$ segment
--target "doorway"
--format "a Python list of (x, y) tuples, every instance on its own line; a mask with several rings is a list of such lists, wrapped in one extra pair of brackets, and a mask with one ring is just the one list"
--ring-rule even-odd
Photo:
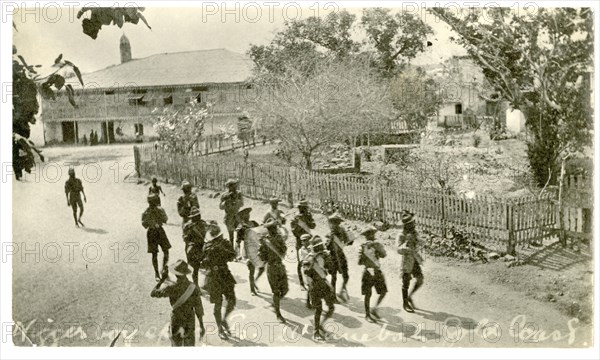
[(102, 124), (102, 128), (101, 131), (102, 133), (100, 141), (103, 143), (106, 143), (110, 144), (115, 142), (114, 122), (112, 121), (107, 121)]
[(61, 123), (62, 126), (63, 142), (66, 143), (72, 144), (76, 142), (77, 138), (77, 132), (76, 123), (73, 121), (65, 121)]

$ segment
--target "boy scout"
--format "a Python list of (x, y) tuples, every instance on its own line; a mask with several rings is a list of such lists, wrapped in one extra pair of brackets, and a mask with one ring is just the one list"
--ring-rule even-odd
[(182, 217), (182, 228), (188, 220), (189, 214), (192, 208), (193, 207), (200, 208), (198, 199), (196, 194), (192, 193), (192, 185), (187, 181), (183, 181), (181, 187), (183, 194), (178, 198), (177, 207), (179, 215)]
[(170, 329), (172, 346), (195, 346), (195, 323), (194, 314), (199, 321), (200, 331), (199, 337), (201, 340), (205, 333), (205, 328), (203, 322), (203, 307), (199, 288), (188, 280), (187, 275), (191, 272), (184, 260), (179, 260), (171, 267), (171, 271), (176, 277), (176, 282), (168, 281), (166, 276), (159, 282), (151, 292), (151, 296), (155, 298), (168, 297), (172, 308)]
[(327, 237), (328, 239), (328, 249), (331, 255), (332, 264), (331, 273), (331, 282), (334, 293), (336, 291), (337, 273), (341, 273), (343, 280), (342, 288), (338, 296), (338, 297), (346, 302), (349, 298), (347, 292), (347, 284), (349, 280), (348, 265), (346, 256), (344, 252), (344, 247), (353, 244), (344, 228), (340, 227), (343, 219), (336, 213), (328, 217), (328, 221), (330, 228), (330, 232)]
[(302, 265), (302, 277), (307, 290), (306, 306), (309, 310), (313, 308), (311, 304), (310, 295), (311, 284), (311, 280), (306, 273), (307, 265), (311, 255), (311, 244), (312, 236), (308, 234), (302, 234), (301, 239), (302, 247), (298, 251), (299, 256), (299, 260)]
[[(74, 220), (77, 227), (80, 225), (85, 226), (81, 221), (81, 219), (84, 209), (83, 203), (81, 199), (80, 193), (82, 193), (85, 203), (87, 200), (82, 184), (81, 180), (75, 177), (75, 171), (73, 168), (69, 168), (68, 172), (69, 178), (65, 183), (65, 192), (67, 200), (67, 205), (72, 207), (72, 211)], [(78, 206), (80, 210), (78, 218), (77, 216), (77, 210)]]
[[(236, 304), (235, 287), (235, 280), (228, 267), (228, 262), (233, 261), (235, 253), (230, 243), (223, 238), (220, 228), (214, 221), (209, 224), (209, 235), (206, 239), (203, 252), (203, 257), (200, 265), (207, 270), (206, 281), (206, 288), (209, 294), (211, 303), (214, 303), (214, 315), (218, 328), (218, 336), (222, 339), (226, 340), (231, 333), (227, 320), (228, 316), (234, 309)], [(228, 302), (224, 314), (222, 314), (223, 301), (224, 299)]]
[[(422, 285), (424, 281), (421, 265), (423, 261), (417, 250), (418, 240), (413, 214), (405, 210), (402, 216), (403, 228), (403, 232), (398, 238), (398, 253), (401, 254), (402, 284), (402, 289), (403, 307), (405, 311), (413, 313), (416, 308), (413, 303), (412, 296)], [(408, 291), (410, 286), (411, 278), (415, 278), (416, 282), (411, 292)]]
[(237, 189), (238, 182), (234, 179), (230, 179), (226, 182), (226, 186), (229, 191), (221, 196), (219, 208), (225, 212), (224, 221), (227, 228), (230, 244), (231, 242), (232, 248), (234, 244), (234, 232), (238, 225), (237, 214), (240, 209), (244, 204), (242, 194)]
[(149, 205), (142, 215), (142, 225), (147, 231), (147, 235), (148, 253), (152, 253), (152, 264), (154, 269), (156, 281), (160, 281), (161, 277), (158, 270), (158, 247), (160, 247), (164, 254), (163, 259), (162, 272), (164, 277), (167, 271), (167, 264), (169, 257), (169, 249), (172, 247), (162, 226), (168, 219), (165, 210), (158, 206), (157, 195), (153, 194), (147, 196), (147, 199)]
[(316, 225), (313, 217), (309, 209), (307, 200), (301, 200), (298, 205), (298, 212), (293, 219), (290, 224), (292, 232), (296, 239), (296, 243), (297, 267), (297, 272), (301, 288), (304, 292), (306, 289), (302, 276), (301, 265), (298, 252), (301, 246), (301, 236), (304, 234), (310, 234), (310, 230), (315, 229)]
[(198, 286), (198, 275), (207, 228), (206, 223), (201, 219), (201, 215), (199, 209), (193, 206), (189, 214), (189, 219), (185, 224), (183, 230), (183, 239), (185, 243), (185, 250), (187, 259), (189, 264), (193, 269), (192, 278), (194, 283)]
[(314, 329), (313, 340), (318, 341), (325, 341), (324, 333), (326, 332), (322, 326), (321, 316), (323, 308), (322, 303), (323, 299), (326, 303), (328, 308), (323, 320), (324, 321), (328, 319), (333, 315), (334, 307), (335, 294), (330, 285), (327, 279), (328, 271), (327, 273), (328, 264), (331, 260), (328, 251), (326, 251), (324, 244), (319, 236), (314, 236), (312, 240), (312, 250), (310, 256), (305, 262), (306, 271), (307, 277), (311, 279), (310, 283), (309, 292), (312, 306), (315, 310), (314, 317)]
[(149, 194), (156, 194), (159, 198), (158, 197), (158, 202), (159, 206), (161, 206), (161, 202), (160, 197), (161, 193), (164, 197), (165, 195), (165, 193), (163, 191), (161, 186), (157, 184), (157, 178), (153, 177), (155, 178), (152, 178), (152, 184), (149, 188)]
[[(242, 241), (244, 242), (244, 246), (246, 250), (246, 254), (250, 253), (248, 249), (249, 244), (246, 240), (246, 236), (247, 230), (258, 226), (258, 223), (250, 220), (251, 207), (243, 207), (238, 213), (238, 218), (239, 224), (236, 230), (236, 248), (239, 249)], [(249, 281), (251, 294), (254, 296), (258, 295), (258, 288), (255, 283), (255, 282), (263, 273), (265, 269), (264, 267), (259, 268), (256, 277), (255, 276), (256, 267), (252, 261), (248, 260), (247, 265), (249, 272)]]
[[(384, 276), (380, 268), (380, 264), (379, 259), (383, 258), (387, 255), (383, 245), (375, 241), (375, 235), (377, 231), (374, 227), (369, 226), (360, 233), (366, 238), (367, 242), (362, 244), (359, 253), (359, 260), (358, 264), (365, 266), (362, 277), (361, 290), (364, 297), (365, 317), (368, 322), (376, 322), (374, 317), (380, 319), (377, 309), (387, 292), (387, 288)], [(379, 295), (376, 307), (372, 309), (370, 307), (370, 302), (373, 286)]]
[(268, 279), (273, 295), (273, 306), (278, 320), (282, 323), (287, 323), (280, 311), (280, 300), (287, 294), (289, 289), (286, 271), (283, 262), (287, 249), (285, 242), (279, 233), (277, 223), (272, 219), (263, 225), (268, 231), (267, 236), (261, 240), (261, 244), (259, 248), (259, 255), (262, 260), (267, 263), (267, 273)]
[(284, 225), (286, 221), (283, 211), (278, 208), (278, 205), (281, 200), (275, 197), (269, 199), (269, 201), (271, 208), (265, 215), (263, 219), (263, 223), (265, 223), (270, 219), (272, 219), (278, 222), (280, 226)]

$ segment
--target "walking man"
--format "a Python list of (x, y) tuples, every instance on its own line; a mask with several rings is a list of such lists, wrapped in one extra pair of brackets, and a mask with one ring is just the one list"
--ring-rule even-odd
[(280, 309), (280, 300), (287, 294), (289, 289), (286, 271), (283, 262), (287, 249), (285, 242), (279, 233), (277, 222), (270, 220), (264, 225), (268, 232), (267, 236), (262, 239), (259, 249), (259, 255), (262, 260), (267, 263), (267, 276), (273, 296), (273, 307), (278, 320), (282, 323), (286, 323), (285, 319), (282, 315)]
[[(309, 292), (312, 306), (315, 310), (314, 317), (314, 328), (313, 341), (324, 341), (326, 332), (321, 323), (332, 317), (334, 310), (334, 306), (335, 294), (327, 278), (328, 272), (327, 273), (328, 264), (331, 260), (323, 242), (320, 237), (317, 235), (312, 238), (312, 250), (308, 259), (303, 262), (306, 269), (306, 274), (310, 281)], [(321, 317), (323, 309), (322, 303), (323, 299), (325, 301), (328, 309), (322, 321)]]
[(347, 284), (349, 280), (348, 265), (346, 256), (344, 252), (344, 247), (354, 244), (341, 224), (343, 220), (336, 212), (333, 215), (329, 216), (328, 221), (330, 228), (330, 232), (328, 235), (328, 249), (331, 255), (331, 262), (332, 266), (331, 271), (331, 282), (334, 293), (337, 289), (337, 275), (338, 271), (342, 275), (343, 281), (342, 287), (337, 296), (345, 302), (349, 299), (347, 291)]
[(310, 234), (311, 229), (315, 229), (316, 225), (313, 217), (309, 209), (307, 200), (301, 200), (298, 205), (298, 212), (295, 216), (291, 222), (291, 230), (296, 239), (296, 243), (297, 269), (297, 273), (299, 280), (300, 285), (302, 290), (305, 291), (307, 290), (303, 281), (301, 270), (301, 264), (299, 256), (299, 250), (301, 247), (301, 236), (304, 234)]
[(238, 181), (234, 179), (229, 179), (226, 183), (226, 185), (228, 192), (222, 195), (220, 201), (220, 209), (225, 211), (224, 222), (227, 228), (230, 243), (233, 248), (234, 242), (234, 234), (238, 224), (237, 214), (244, 204), (242, 194), (237, 189)]
[[(369, 226), (362, 231), (361, 235), (365, 236), (367, 241), (361, 245), (359, 252), (359, 259), (358, 264), (365, 266), (362, 277), (361, 290), (364, 297), (365, 317), (368, 322), (378, 322), (372, 317), (380, 318), (376, 308), (380, 305), (388, 290), (386, 284), (383, 274), (380, 268), (380, 259), (387, 255), (383, 245), (375, 241), (375, 235), (377, 231), (374, 227)], [(370, 302), (373, 286), (379, 296), (375, 308), (371, 309)]]
[(152, 253), (152, 263), (155, 274), (155, 279), (158, 283), (161, 279), (158, 268), (158, 249), (159, 245), (163, 253), (162, 276), (164, 278), (168, 272), (167, 265), (169, 257), (169, 250), (171, 246), (164, 229), (162, 225), (166, 223), (168, 219), (165, 210), (158, 205), (158, 195), (152, 194), (147, 196), (147, 200), (149, 205), (142, 215), (142, 225), (147, 231), (147, 235), (148, 253)]
[(155, 287), (151, 292), (151, 297), (157, 298), (168, 297), (172, 306), (170, 330), (170, 335), (172, 346), (195, 346), (195, 321), (194, 314), (199, 322), (200, 330), (199, 341), (205, 334), (205, 328), (203, 322), (203, 316), (204, 312), (199, 288), (194, 284), (190, 282), (186, 275), (191, 272), (184, 260), (179, 260), (172, 266), (171, 271), (176, 277), (176, 282), (168, 281), (165, 276)]
[(164, 195), (165, 197), (165, 193), (163, 191), (161, 186), (157, 184), (157, 178), (154, 177), (152, 180), (152, 184), (149, 188), (149, 194), (155, 194), (159, 196), (158, 201), (159, 206), (161, 206), (160, 194)]
[(301, 239), (302, 247), (298, 251), (299, 256), (299, 260), (302, 265), (302, 269), (301, 267), (303, 281), (307, 288), (306, 305), (307, 309), (312, 309), (310, 294), (311, 288), (311, 280), (308, 276), (306, 271), (308, 262), (310, 259), (312, 253), (311, 248), (312, 248), (311, 244), (312, 236), (308, 234), (302, 234)]
[(185, 224), (183, 230), (183, 239), (185, 243), (185, 250), (188, 262), (193, 269), (192, 278), (194, 283), (198, 286), (198, 276), (207, 229), (207, 225), (201, 218), (200, 210), (193, 206), (189, 215), (189, 220)]
[(188, 220), (190, 212), (193, 207), (200, 208), (198, 199), (196, 194), (192, 193), (192, 185), (188, 181), (184, 180), (181, 186), (181, 190), (183, 191), (183, 195), (178, 198), (177, 207), (179, 215), (182, 217), (182, 228)]
[[(242, 241), (244, 242), (245, 253), (249, 254), (251, 250), (249, 247), (255, 245), (249, 243), (246, 239), (247, 231), (252, 228), (260, 226), (256, 222), (250, 220), (251, 207), (243, 207), (238, 213), (239, 224), (236, 231), (236, 248), (239, 249)], [(258, 288), (254, 282), (266, 271), (264, 266), (258, 268), (258, 273), (255, 278), (256, 266), (252, 260), (248, 258), (247, 265), (249, 272), (249, 281), (251, 294), (254, 296), (258, 295)]]
[[(414, 214), (404, 209), (402, 216), (403, 232), (399, 236), (397, 241), (398, 248), (398, 252), (401, 256), (402, 282), (402, 289), (403, 307), (405, 311), (412, 313), (416, 309), (411, 296), (422, 286), (424, 279), (421, 267), (423, 260), (417, 251), (418, 239), (414, 219)], [(415, 285), (409, 294), (410, 283), (412, 278), (416, 279)]]
[[(68, 206), (71, 206), (74, 220), (77, 227), (85, 225), (81, 221), (82, 213), (83, 215), (84, 208), (80, 193), (83, 194), (83, 198), (86, 203), (87, 200), (81, 180), (75, 177), (75, 172), (74, 168), (69, 168), (68, 172), (69, 178), (65, 183), (65, 192)], [(77, 209), (79, 206), (79, 217), (77, 217)]]
[[(206, 288), (209, 294), (211, 303), (214, 303), (214, 315), (218, 330), (218, 336), (222, 339), (226, 341), (231, 334), (227, 319), (230, 314), (234, 309), (236, 304), (235, 287), (235, 280), (228, 267), (228, 262), (234, 260), (235, 254), (230, 242), (224, 239), (220, 229), (216, 222), (209, 223), (209, 235), (206, 239), (203, 252), (203, 257), (200, 265), (207, 270), (206, 281)], [(223, 302), (224, 298), (227, 302), (224, 315), (222, 312)]]

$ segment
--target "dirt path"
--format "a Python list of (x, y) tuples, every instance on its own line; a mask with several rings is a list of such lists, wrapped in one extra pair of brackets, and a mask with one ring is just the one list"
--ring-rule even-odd
[[(44, 167), (45, 181), (30, 174), (25, 182), (15, 182), (13, 189), (13, 238), (15, 245), (13, 259), (13, 318), (20, 326), (14, 330), (14, 344), (24, 345), (99, 346), (107, 346), (120, 330), (121, 335), (115, 346), (166, 346), (170, 344), (167, 336), (170, 308), (167, 300), (150, 299), (149, 292), (155, 284), (146, 245), (145, 232), (139, 223), (148, 187), (124, 178), (132, 171), (132, 151), (125, 146), (105, 155), (106, 149), (83, 148), (49, 149), (46, 154), (57, 163)], [(379, 325), (365, 322), (360, 286), (361, 270), (357, 264), (357, 243), (347, 250), (350, 266), (349, 303), (336, 306), (336, 313), (326, 326), (331, 333), (329, 341), (321, 346), (477, 346), (488, 347), (509, 346), (546, 347), (591, 346), (592, 327), (565, 316), (548, 304), (527, 298), (517, 284), (510, 286), (494, 283), (476, 272), (476, 267), (438, 262), (431, 258), (424, 266), (426, 284), (414, 298), (421, 311), (411, 315), (401, 310), (400, 279), (398, 272), (398, 255), (388, 246), (388, 257), (383, 260), (389, 293), (382, 305), (381, 314), (385, 320)], [(238, 303), (230, 323), (235, 339), (225, 342), (216, 336), (211, 304), (203, 297), (208, 334), (203, 344), (222, 346), (312, 346), (312, 312), (304, 307), (305, 293), (300, 291), (295, 274), (295, 256), (290, 238), (287, 267), (291, 291), (281, 306), (290, 321), (289, 325), (278, 325), (271, 310), (266, 277), (259, 279), (258, 286), (264, 292), (258, 297), (250, 297), (246, 266), (237, 262), (230, 265), (237, 281), (236, 291)], [(78, 163), (77, 172), (80, 177), (85, 166), (87, 177), (85, 188), (88, 199), (84, 216), (85, 228), (75, 228), (63, 191), (68, 163)], [(162, 202), (170, 219), (166, 231), (173, 246), (170, 262), (185, 257), (181, 237), (181, 223), (176, 211), (177, 188), (171, 185), (163, 185), (166, 195)], [(199, 190), (203, 218), (223, 221), (217, 200)], [(254, 208), (253, 218), (260, 219), (267, 208), (266, 204), (248, 199), (248, 204)], [(317, 215), (317, 233), (326, 233), (325, 217)], [(92, 160), (99, 163), (85, 165)]]

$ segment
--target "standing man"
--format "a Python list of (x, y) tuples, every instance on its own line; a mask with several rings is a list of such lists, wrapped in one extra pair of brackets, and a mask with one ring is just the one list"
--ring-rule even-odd
[(151, 297), (157, 298), (168, 297), (172, 308), (170, 329), (172, 346), (195, 346), (195, 323), (194, 314), (198, 320), (200, 327), (200, 332), (199, 339), (201, 340), (205, 333), (205, 328), (203, 322), (203, 307), (199, 288), (194, 284), (190, 282), (186, 275), (191, 272), (186, 264), (183, 260), (179, 260), (172, 266), (171, 271), (176, 277), (176, 282), (167, 281), (167, 277), (164, 277), (155, 287), (151, 292)]
[[(246, 235), (248, 230), (255, 227), (260, 226), (256, 222), (250, 220), (251, 207), (244, 207), (238, 212), (238, 216), (239, 224), (236, 230), (236, 248), (239, 249), (242, 241), (244, 242), (245, 252), (247, 254), (251, 251), (247, 248), (252, 245), (246, 241)], [(258, 295), (258, 288), (254, 282), (264, 273), (265, 268), (261, 266), (258, 270), (258, 273), (255, 278), (256, 267), (252, 260), (248, 259), (247, 265), (249, 272), (249, 281), (251, 294), (254, 296)]]
[[(74, 168), (69, 168), (68, 172), (69, 178), (65, 183), (65, 192), (68, 206), (71, 206), (74, 220), (77, 227), (85, 225), (81, 221), (81, 219), (84, 209), (83, 203), (81, 199), (80, 193), (82, 193), (85, 203), (87, 200), (82, 184), (81, 180), (75, 177), (75, 172)], [(78, 206), (80, 210), (78, 218), (77, 216), (77, 210)]]
[[(405, 311), (412, 313), (416, 308), (412, 300), (412, 295), (422, 286), (424, 279), (421, 267), (423, 260), (417, 251), (418, 239), (414, 219), (414, 214), (404, 209), (402, 216), (403, 228), (402, 234), (398, 238), (398, 253), (401, 254), (402, 284), (403, 307)], [(417, 279), (412, 290), (409, 295), (409, 290), (411, 278)]]
[(301, 239), (302, 247), (298, 251), (299, 256), (299, 260), (302, 265), (302, 275), (305, 286), (306, 285), (307, 289), (306, 306), (308, 309), (312, 309), (310, 294), (312, 280), (307, 274), (307, 270), (310, 258), (312, 253), (311, 248), (312, 248), (311, 244), (312, 236), (308, 234), (302, 234)]
[(347, 284), (349, 280), (348, 265), (346, 256), (344, 252), (344, 247), (354, 244), (341, 224), (344, 220), (336, 213), (328, 217), (330, 232), (328, 235), (328, 249), (331, 255), (331, 262), (332, 266), (331, 271), (331, 282), (334, 293), (337, 289), (336, 285), (338, 272), (342, 274), (343, 282), (342, 288), (338, 296), (338, 297), (346, 302), (349, 298), (347, 291)]
[(240, 209), (244, 204), (242, 194), (237, 189), (238, 181), (234, 179), (228, 179), (226, 185), (228, 192), (222, 195), (220, 200), (220, 209), (225, 211), (224, 222), (227, 228), (230, 244), (231, 242), (232, 248), (234, 244), (234, 233), (238, 225), (237, 215)]
[[(375, 235), (377, 231), (374, 227), (369, 226), (360, 233), (365, 237), (367, 241), (361, 245), (359, 252), (359, 259), (358, 264), (364, 266), (361, 288), (362, 294), (364, 297), (365, 317), (368, 322), (377, 322), (373, 317), (380, 319), (377, 309), (388, 291), (384, 277), (380, 267), (380, 263), (379, 259), (383, 258), (387, 255), (383, 245), (375, 241)], [(373, 286), (379, 296), (376, 307), (372, 309), (370, 307), (370, 302)]]
[(162, 225), (166, 223), (168, 219), (166, 212), (158, 204), (158, 195), (152, 194), (147, 196), (147, 200), (149, 205), (142, 215), (142, 225), (147, 231), (147, 235), (148, 253), (152, 253), (152, 263), (155, 274), (155, 279), (157, 282), (161, 280), (158, 269), (158, 249), (159, 245), (163, 252), (162, 277), (164, 278), (168, 272), (167, 265), (169, 257), (169, 251), (171, 245), (163, 228)]
[(315, 235), (312, 240), (312, 251), (309, 257), (304, 263), (307, 277), (311, 279), (309, 292), (312, 306), (315, 310), (314, 317), (314, 328), (313, 341), (325, 341), (324, 333), (326, 332), (322, 326), (321, 316), (323, 311), (322, 302), (324, 299), (328, 308), (323, 320), (323, 322), (331, 317), (334, 311), (334, 306), (335, 294), (327, 278), (328, 272), (327, 273), (328, 264), (331, 260), (323, 242), (319, 236)]
[(283, 211), (278, 208), (278, 205), (281, 200), (278, 198), (274, 197), (269, 199), (269, 201), (271, 208), (265, 215), (263, 219), (263, 223), (265, 223), (270, 219), (272, 219), (278, 222), (279, 222), (280, 227), (284, 225), (286, 221)]
[(188, 262), (193, 269), (192, 278), (194, 283), (198, 286), (198, 274), (205, 240), (205, 236), (207, 232), (207, 224), (201, 219), (201, 215), (199, 209), (193, 206), (189, 215), (189, 220), (185, 224), (183, 230), (183, 239), (185, 243), (185, 250)]
[(157, 178), (153, 177), (155, 178), (152, 178), (152, 184), (149, 188), (149, 194), (155, 194), (159, 196), (159, 200), (158, 201), (160, 207), (161, 205), (160, 196), (161, 192), (164, 197), (165, 195), (165, 193), (163, 191), (161, 186), (157, 184)]
[(178, 214), (182, 217), (182, 228), (188, 220), (189, 215), (192, 207), (200, 208), (198, 199), (196, 194), (192, 193), (192, 185), (187, 180), (183, 180), (181, 187), (182, 192), (183, 190), (183, 195), (180, 196), (177, 203)]
[[(206, 288), (209, 294), (211, 303), (214, 303), (214, 315), (218, 328), (218, 336), (225, 341), (231, 333), (226, 319), (236, 306), (236, 299), (234, 287), (236, 282), (228, 267), (228, 263), (234, 259), (235, 253), (230, 243), (223, 238), (220, 228), (214, 221), (209, 224), (209, 234), (205, 242), (201, 264), (202, 267), (207, 270), (206, 281)], [(222, 312), (223, 302), (224, 299), (228, 302), (224, 314)]]
[(301, 289), (306, 292), (306, 288), (302, 278), (301, 265), (302, 267), (299, 256), (299, 250), (301, 247), (301, 236), (304, 234), (310, 234), (310, 231), (316, 227), (316, 225), (312, 215), (309, 209), (307, 201), (303, 199), (299, 202), (298, 207), (298, 212), (295, 216), (291, 222), (291, 230), (296, 239), (296, 252), (298, 265), (297, 266), (297, 272)]
[(259, 249), (259, 255), (262, 260), (267, 263), (267, 273), (268, 279), (273, 296), (273, 307), (278, 320), (282, 323), (287, 323), (280, 311), (280, 300), (286, 295), (289, 290), (287, 275), (283, 262), (287, 249), (285, 242), (279, 233), (277, 223), (271, 219), (264, 225), (268, 232), (266, 237), (262, 239)]

